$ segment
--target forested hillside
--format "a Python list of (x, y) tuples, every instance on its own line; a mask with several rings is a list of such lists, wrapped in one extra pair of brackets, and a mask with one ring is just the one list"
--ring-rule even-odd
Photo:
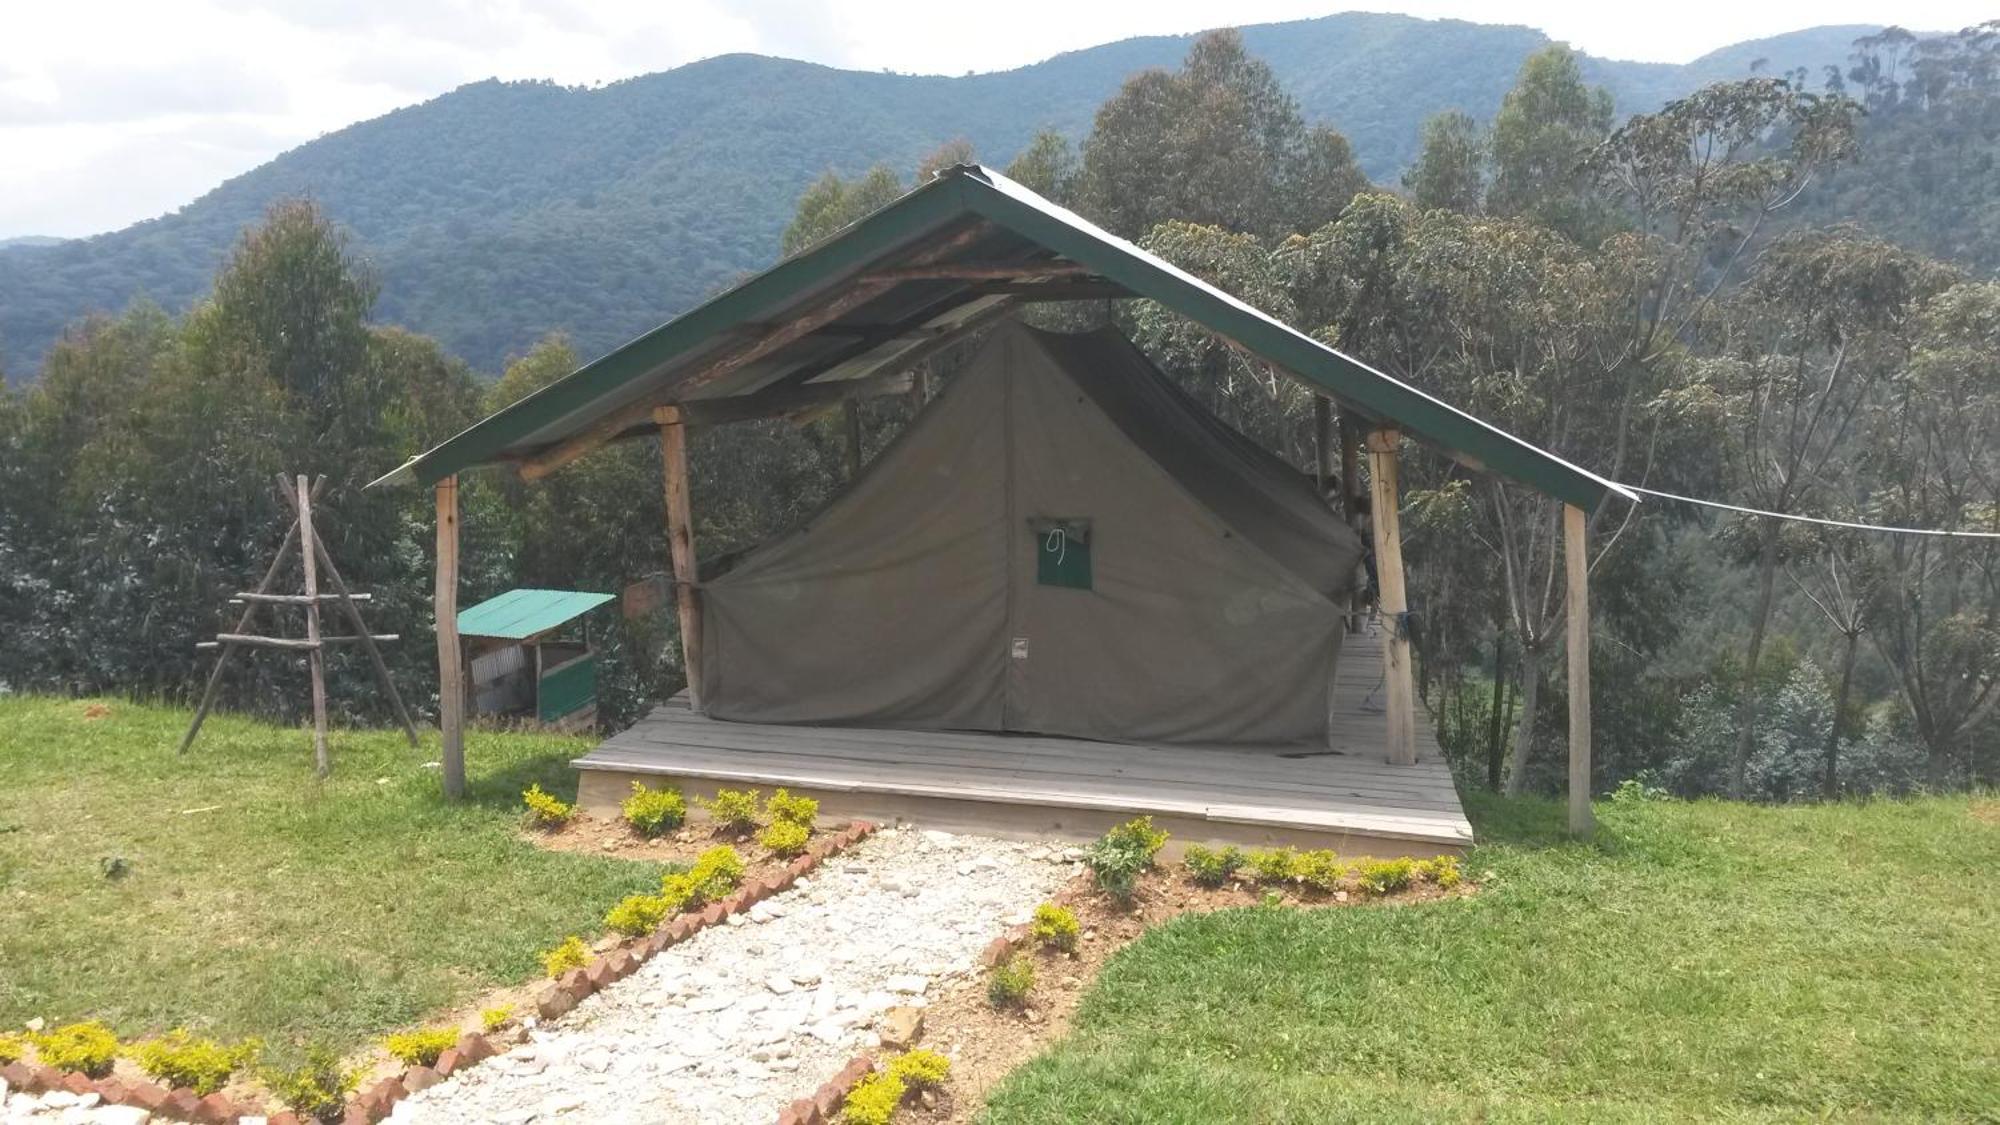
[[(770, 263), (800, 189), (827, 169), (852, 174), (879, 162), (907, 169), (942, 142), (963, 137), (983, 159), (1004, 164), (1044, 126), (1080, 140), (1095, 110), (1132, 71), (1176, 65), (1192, 37), (1127, 39), (994, 75), (930, 77), (854, 72), (753, 55), (717, 58), (591, 90), (540, 83), (483, 82), (317, 139), (219, 187), (176, 213), (104, 236), (47, 246), (16, 244), (0, 255), (0, 368), (13, 382), (31, 378), (62, 326), (92, 310), (116, 311), (141, 294), (177, 312), (204, 292), (234, 240), (278, 198), (310, 196), (351, 233), (382, 284), (381, 317), (436, 337), (450, 350), (488, 372), (553, 328), (568, 331), (581, 354), (594, 355), (680, 311), (734, 276)], [(1549, 41), (1533, 29), (1353, 13), (1244, 29), (1245, 45), (1266, 61), (1309, 121), (1331, 125), (1350, 139), (1362, 169), (1377, 182), (1391, 183), (1414, 155), (1423, 118), (1454, 107), (1484, 121), (1493, 115), (1524, 59)], [(1712, 80), (1843, 62), (1851, 40), (1876, 29), (1831, 26), (1734, 46), (1681, 67), (1583, 58), (1583, 76), (1609, 90), (1620, 113), (1646, 111)]]

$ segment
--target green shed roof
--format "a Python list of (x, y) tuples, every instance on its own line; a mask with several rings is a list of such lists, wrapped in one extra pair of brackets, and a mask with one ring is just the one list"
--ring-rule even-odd
[(460, 611), (457, 618), (459, 634), (466, 636), (520, 640), (529, 638), (556, 628), (592, 609), (615, 599), (614, 594), (527, 588), (516, 588)]
[[(950, 168), (875, 213), (467, 429), (376, 481), (430, 483), (476, 466), (526, 462), (576, 437), (611, 427), (621, 438), (654, 432), (645, 407), (735, 398), (777, 389), (863, 378), (898, 369), (902, 357), (979, 326), (1014, 303), (1077, 296), (1150, 298), (1253, 353), (1372, 424), (1392, 425), (1477, 470), (1490, 471), (1590, 510), (1612, 495), (1637, 502), (1637, 495), (1336, 350), (985, 167), (963, 165)], [(1031, 282), (980, 277), (982, 268), (1048, 265), (1050, 273)], [(801, 321), (816, 327), (769, 347), (774, 328)], [(866, 299), (835, 307), (841, 297)]]

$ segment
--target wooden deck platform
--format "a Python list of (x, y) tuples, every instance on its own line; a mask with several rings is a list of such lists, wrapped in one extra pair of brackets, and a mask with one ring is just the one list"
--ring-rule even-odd
[(674, 784), (691, 796), (725, 788), (785, 786), (821, 799), (823, 816), (905, 822), (948, 830), (1087, 841), (1119, 821), (1147, 813), (1174, 834), (1174, 851), (1188, 843), (1330, 847), (1348, 855), (1415, 856), (1460, 852), (1472, 843), (1472, 832), (1432, 732), (1420, 722), (1418, 763), (1404, 767), (1386, 763), (1379, 637), (1363, 633), (1347, 639), (1336, 678), (1333, 744), (1270, 747), (1145, 745), (975, 732), (939, 732), (736, 723), (694, 715), (683, 700), (672, 701), (573, 763), (580, 772), (579, 800), (594, 813), (613, 815), (634, 780)]

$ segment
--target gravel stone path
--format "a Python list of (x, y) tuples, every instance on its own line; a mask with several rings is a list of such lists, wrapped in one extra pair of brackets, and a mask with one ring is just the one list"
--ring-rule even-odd
[(1060, 847), (910, 829), (883, 831), (829, 861), (787, 892), (665, 951), (557, 1021), (530, 1031), (528, 1042), (397, 1103), (389, 1121), (424, 1125), (590, 1121), (618, 1125), (739, 1122), (768, 1125), (791, 1100), (807, 1097), (857, 1053), (880, 1045), (873, 1028), (882, 1012), (897, 1005), (919, 1006), (941, 980), (978, 971), (978, 953), (1007, 923), (1022, 921), (1074, 872)]
[(143, 1125), (152, 1117), (145, 1109), (129, 1106), (104, 1104), (97, 1093), (80, 1095), (64, 1090), (48, 1091), (38, 1095), (22, 1091), (10, 1091), (4, 1079), (0, 1079), (0, 1123), (7, 1125)]

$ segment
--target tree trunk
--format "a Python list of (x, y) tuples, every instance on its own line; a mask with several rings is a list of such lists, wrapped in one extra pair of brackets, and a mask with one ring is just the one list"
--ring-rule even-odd
[(1838, 768), (1839, 747), (1846, 715), (1856, 661), (1859, 636), (1859, 631), (1846, 633), (1840, 680), (1835, 697), (1833, 716), (1824, 754), (1823, 798), (1828, 801), (1837, 800), (1839, 795)]
[(1743, 800), (1747, 790), (1747, 766), (1754, 747), (1759, 706), (1757, 677), (1763, 644), (1774, 599), (1774, 585), (1777, 566), (1779, 524), (1775, 519), (1763, 518), (1760, 527), (1758, 589), (1743, 675), (1743, 683), (1737, 709), (1737, 741), (1728, 788), (1729, 798)]
[(1524, 644), (1521, 656), (1520, 676), (1521, 688), (1521, 713), (1517, 725), (1509, 774), (1506, 780), (1505, 792), (1509, 796), (1521, 796), (1526, 790), (1527, 766), (1532, 745), (1544, 653), (1540, 644)]
[(1503, 719), (1508, 683), (1505, 676), (1505, 633), (1498, 633), (1496, 637), (1491, 703), (1487, 728), (1488, 788), (1497, 794), (1502, 788), (1504, 758), (1502, 737)]

